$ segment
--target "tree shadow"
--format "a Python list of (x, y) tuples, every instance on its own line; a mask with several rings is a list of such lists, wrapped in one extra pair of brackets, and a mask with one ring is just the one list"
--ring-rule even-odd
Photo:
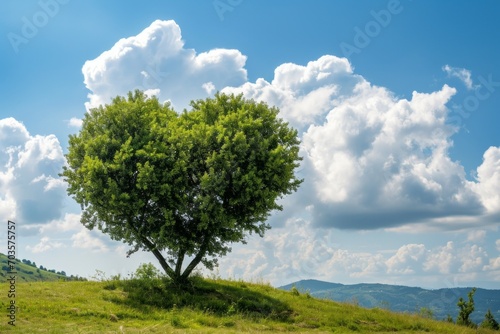
[(196, 277), (190, 280), (189, 285), (182, 287), (176, 286), (168, 279), (136, 279), (121, 281), (113, 283), (114, 287), (122, 288), (126, 295), (125, 299), (111, 299), (112, 302), (124, 304), (137, 309), (144, 310), (144, 305), (169, 310), (175, 308), (189, 308), (221, 316), (236, 314), (253, 319), (258, 318), (263, 318), (281, 321), (289, 321), (293, 311), (286, 303), (250, 288), (243, 282), (219, 282)]

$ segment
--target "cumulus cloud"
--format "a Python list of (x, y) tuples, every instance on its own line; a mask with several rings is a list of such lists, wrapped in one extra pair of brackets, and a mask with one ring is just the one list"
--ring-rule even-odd
[(469, 70), (462, 68), (454, 67), (448, 66), (450, 65), (446, 65), (442, 67), (442, 71), (446, 72), (449, 77), (455, 77), (462, 81), (469, 91), (470, 90), (477, 88), (473, 84), (473, 82), (471, 77), (471, 73)]
[[(313, 229), (309, 221), (301, 219), (289, 219), (282, 228), (269, 230), (263, 239), (256, 237), (249, 240), (248, 244), (243, 247), (237, 247), (229, 257), (221, 259), (221, 269), (223, 273), (231, 277), (240, 278), (251, 280), (260, 276), (265, 277), (274, 284), (283, 284), (288, 282), (311, 278), (326, 280), (339, 280), (360, 279), (376, 274), (385, 273), (386, 267), (384, 263), (387, 259), (381, 254), (374, 254), (354, 252), (335, 246), (335, 233), (327, 229)], [(259, 270), (258, 276), (254, 270)]]
[(473, 189), (478, 193), (481, 198), (483, 203), (490, 213), (500, 212), (500, 147), (494, 147), (492, 146), (486, 150), (483, 156), (483, 162), (477, 169), (477, 182), (473, 184)]
[(86, 229), (81, 229), (81, 231), (75, 234), (71, 237), (72, 243), (72, 247), (90, 250), (96, 252), (107, 252), (109, 249), (105, 242), (99, 238), (96, 232), (90, 231)]
[(80, 230), (84, 228), (80, 221), (81, 215), (73, 213), (66, 213), (62, 219), (53, 220), (46, 224), (43, 224), (40, 228), (40, 233), (55, 232), (55, 231), (60, 232), (76, 231)]
[(445, 246), (440, 247), (432, 252), (426, 260), (424, 264), (424, 270), (429, 271), (436, 271), (442, 274), (448, 274), (454, 270), (456, 266), (457, 259), (455, 246), (453, 242), (449, 241)]
[(82, 126), (83, 120), (75, 117), (72, 117), (68, 122), (68, 126), (71, 127), (80, 128)]
[(500, 257), (496, 257), (498, 258), (493, 258), (489, 260), (489, 264), (484, 266), (484, 270), (489, 271), (500, 271)]
[(176, 109), (187, 108), (190, 100), (203, 98), (211, 95), (214, 91), (230, 85), (240, 85), (246, 81), (246, 71), (244, 67), (247, 58), (237, 50), (225, 49), (214, 49), (206, 52), (198, 53), (194, 50), (184, 48), (180, 27), (173, 21), (165, 21), (157, 20), (137, 35), (119, 40), (110, 50), (104, 52), (95, 59), (87, 61), (84, 65), (82, 70), (86, 87), (91, 91), (89, 95), (90, 100), (86, 105), (88, 109), (97, 106), (110, 103), (111, 99), (119, 95), (125, 95), (129, 91), (137, 89), (153, 91), (161, 101), (170, 100)]
[(488, 257), (488, 255), (485, 250), (481, 247), (477, 245), (473, 245), (469, 247), (464, 247), (460, 255), (461, 262), (462, 262), (458, 270), (459, 272), (466, 273), (476, 272), (482, 268), (483, 264)]
[(57, 138), (53, 135), (43, 136), (39, 135), (31, 136), (22, 123), (12, 118), (0, 119), (0, 216), (27, 224), (45, 223), (51, 220), (59, 218), (61, 214), (62, 202), (65, 196), (65, 185), (58, 175), (64, 163), (64, 158), (61, 146)]
[[(290, 219), (281, 228), (269, 230), (263, 239), (256, 237), (249, 240), (247, 245), (235, 248), (230, 256), (220, 260), (220, 273), (226, 276), (249, 280), (264, 277), (273, 284), (280, 285), (304, 279), (317, 279), (327, 281), (352, 283), (363, 282), (367, 280), (383, 283), (393, 283), (394, 278), (405, 276), (406, 282), (413, 281), (415, 285), (421, 285), (423, 281), (442, 285), (444, 276), (450, 275), (459, 280), (466, 280), (473, 276), (487, 275), (490, 271), (499, 269), (496, 258), (489, 256), (481, 246), (474, 244), (462, 244), (451, 241), (432, 247), (419, 243), (402, 244), (399, 248), (390, 250), (372, 248), (370, 252), (353, 251), (338, 245), (341, 238), (334, 229), (312, 228), (310, 221), (298, 219), (294, 220)], [(498, 276), (491, 279), (498, 281)], [(258, 270), (258, 275), (254, 270)]]
[(27, 250), (32, 252), (33, 253), (42, 253), (50, 250), (59, 248), (64, 247), (64, 244), (60, 242), (51, 241), (49, 237), (45, 237), (41, 238), (40, 242), (34, 246), (33, 247), (29, 246), (26, 247)]
[(300, 202), (312, 206), (315, 226), (355, 229), (367, 229), (396, 226), (424, 222), (449, 228), (455, 224), (447, 222), (442, 225), (440, 220), (448, 218), (478, 217), (484, 214), (499, 211), (495, 198), (500, 192), (496, 184), (498, 177), (494, 172), (495, 164), (500, 161), (495, 148), (488, 150), (483, 163), (479, 168), (476, 182), (469, 181), (460, 163), (451, 159), (448, 151), (453, 143), (450, 137), (458, 130), (446, 123), (448, 112), (447, 104), (457, 90), (446, 85), (436, 92), (426, 93), (413, 92), (411, 99), (398, 98), (388, 89), (373, 85), (354, 72), (347, 59), (333, 56), (324, 56), (303, 66), (292, 64), (283, 64), (276, 69), (272, 83), (260, 78), (254, 83), (248, 82), (238, 87), (228, 87), (222, 91), (230, 93), (242, 93), (247, 97), (266, 102), (280, 108), (282, 117), (299, 129), (303, 141), (302, 153), (305, 158), (302, 167), (302, 177), (314, 186), (300, 189)]
[(409, 244), (403, 246), (390, 258), (386, 261), (387, 269), (388, 274), (415, 274), (415, 266), (420, 264), (422, 260), (426, 253), (425, 245), (421, 244)]
[(486, 231), (484, 230), (476, 230), (468, 232), (467, 241), (476, 242), (482, 242), (486, 236)]

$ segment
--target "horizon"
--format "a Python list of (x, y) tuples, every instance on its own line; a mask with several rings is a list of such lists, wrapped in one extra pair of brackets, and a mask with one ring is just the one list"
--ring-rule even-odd
[[(220, 267), (212, 273), (201, 267), (203, 274), (225, 278), (266, 281), (277, 287), (306, 278), (349, 284), (371, 281), (380, 284), (438, 288), (448, 286), (500, 286), (500, 133), (500, 45), (500, 24), (496, 17), (500, 3), (493, 1), (454, 4), (405, 0), (361, 0), (354, 6), (346, 1), (287, 4), (217, 0), (193, 4), (153, 0), (145, 6), (135, 0), (124, 5), (118, 2), (51, 0), (24, 2), (10, 0), (0, 3), (1, 86), (0, 141), (0, 220), (16, 222), (17, 258), (25, 258), (82, 277), (90, 277), (98, 269), (109, 275), (129, 275), (142, 263), (150, 262), (160, 268), (153, 255), (141, 251), (126, 259), (127, 246), (96, 230), (86, 230), (80, 222), (81, 208), (66, 194), (66, 184), (59, 175), (65, 163), (69, 134), (78, 134), (85, 112), (137, 88), (164, 102), (169, 101), (177, 112), (189, 107), (189, 101), (213, 96), (215, 92), (233, 93), (280, 108), (279, 116), (299, 131), (303, 161), (296, 174), (305, 180), (297, 192), (280, 200), (285, 210), (272, 213), (268, 221), (272, 228), (262, 237), (248, 235), (247, 244), (232, 244), (232, 252), (219, 259)], [(7, 248), (6, 226), (0, 235), (0, 251)]]
[[(435, 290), (446, 289), (466, 289), (475, 288), (485, 290), (495, 290), (500, 291), (500, 288), (496, 288), (492, 287), (490, 288), (482, 286), (457, 286), (435, 287), (430, 287), (411, 285), (404, 285), (395, 283), (393, 284), (389, 283), (369, 282), (348, 283), (344, 283), (320, 280), (316, 279), (311, 279), (303, 278), (303, 279), (296, 281), (291, 282), (277, 286), (272, 286), (278, 289), (289, 286), (293, 286), (297, 283), (304, 282), (315, 282), (346, 286), (363, 285), (378, 285), (397, 286), (411, 288), (418, 288), (431, 291)], [(47, 266), (47, 267), (42, 264), (37, 264), (37, 268), (43, 265), (45, 271), (54, 270), (57, 272), (65, 272), (68, 278), (69, 276), (81, 277), (64, 271), (64, 269), (56, 268), (52, 268), (51, 266)], [(82, 277), (89, 280), (89, 281), (93, 281), (96, 276), (94, 272), (94, 276)], [(21, 260), (27, 260), (33, 263), (30, 259), (22, 259), (18, 258), (19, 262), (26, 264)], [(259, 280), (254, 278), (248, 282), (253, 283)], [(235, 280), (235, 278), (227, 277), (222, 279), (233, 280)], [(106, 278), (110, 279), (105, 272), (102, 273)], [(7, 256), (1, 252), (0, 251), (0, 255)], [(211, 278), (209, 273), (206, 277)], [(129, 279), (126, 277), (122, 277), (122, 279)], [(264, 281), (264, 284), (269, 283)]]

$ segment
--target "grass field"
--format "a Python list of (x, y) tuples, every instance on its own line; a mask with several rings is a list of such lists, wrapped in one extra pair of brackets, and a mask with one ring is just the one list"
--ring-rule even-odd
[(195, 278), (190, 288), (181, 290), (173, 286), (166, 280), (157, 279), (92, 282), (37, 282), (17, 283), (16, 288), (16, 327), (8, 325), (7, 309), (9, 300), (7, 298), (8, 284), (0, 283), (2, 297), (1, 308), (3, 313), (0, 333), (211, 333), (284, 333), (289, 332), (302, 333), (495, 333), (483, 329), (475, 330), (410, 314), (395, 314), (383, 309), (366, 309), (350, 304), (312, 298), (307, 294), (278, 290), (269, 285), (227, 280)]

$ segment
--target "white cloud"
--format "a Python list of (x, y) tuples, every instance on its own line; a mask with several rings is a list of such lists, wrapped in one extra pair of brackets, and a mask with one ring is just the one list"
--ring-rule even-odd
[(41, 226), (40, 229), (40, 233), (53, 232), (57, 232), (78, 231), (84, 229), (83, 225), (80, 223), (80, 219), (81, 215), (72, 213), (66, 213), (62, 219), (53, 220), (48, 223)]
[(45, 223), (60, 216), (62, 209), (62, 202), (65, 196), (65, 185), (58, 175), (62, 170), (64, 159), (61, 146), (57, 138), (53, 135), (42, 136), (38, 135), (31, 136), (23, 124), (13, 118), (0, 119), (0, 215), (27, 224)]
[(442, 66), (442, 70), (446, 72), (448, 76), (453, 77), (455, 77), (462, 81), (469, 90), (474, 89), (477, 87), (473, 85), (472, 77), (471, 79), (471, 73), (469, 70), (462, 68), (452, 67), (448, 65)]
[[(324, 56), (303, 66), (287, 64), (279, 66), (271, 83), (262, 79), (236, 87), (224, 88), (223, 92), (234, 93), (242, 92), (246, 97), (264, 101), (281, 109), (280, 115), (300, 130), (303, 144), (302, 154), (305, 158), (301, 169), (302, 177), (314, 186), (302, 186), (295, 204), (301, 202), (313, 207), (314, 222), (315, 226), (366, 229), (395, 226), (423, 222), (433, 225), (440, 225), (438, 220), (448, 217), (479, 217), (488, 209), (495, 211), (491, 197), (481, 196), (477, 189), (499, 195), (499, 190), (490, 172), (482, 171), (477, 183), (468, 181), (462, 165), (450, 158), (448, 150), (452, 144), (451, 136), (458, 130), (446, 124), (448, 112), (446, 105), (457, 90), (446, 85), (439, 91), (428, 93), (414, 92), (410, 100), (398, 98), (385, 88), (372, 85), (362, 77), (354, 74), (348, 60), (332, 56)], [(484, 166), (500, 161), (496, 155), (485, 160)], [(442, 224), (442, 228), (449, 228), (454, 224)]]
[(477, 169), (477, 182), (473, 184), (473, 189), (478, 193), (481, 198), (483, 203), (488, 210), (488, 212), (497, 213), (500, 211), (500, 147), (494, 147), (492, 146), (487, 149), (483, 156), (483, 162)]
[(90, 101), (86, 104), (88, 109), (103, 104), (110, 103), (111, 99), (119, 95), (124, 95), (129, 91), (136, 89), (147, 90), (156, 90), (161, 101), (170, 100), (176, 109), (187, 108), (190, 100), (206, 97), (215, 90), (230, 85), (238, 85), (246, 82), (246, 71), (243, 67), (247, 59), (238, 50), (216, 49), (197, 54), (194, 49), (185, 49), (179, 26), (173, 21), (165, 21), (157, 20), (136, 36), (121, 39), (109, 50), (103, 53), (95, 59), (87, 61), (82, 68), (86, 87), (93, 93), (89, 94)]
[(500, 239), (496, 240), (496, 244), (495, 242), (497, 250), (500, 251)]
[(212, 95), (214, 93), (215, 89), (215, 87), (213, 83), (211, 82), (207, 82), (203, 84), (202, 87), (208, 95)]
[(455, 247), (453, 242), (449, 241), (446, 246), (440, 247), (432, 252), (430, 254), (423, 265), (424, 271), (436, 271), (442, 274), (448, 274), (455, 270), (457, 260), (456, 251)]
[(105, 243), (94, 233), (86, 229), (82, 229), (82, 230), (72, 236), (71, 239), (73, 241), (72, 246), (76, 248), (87, 249), (96, 252), (106, 252), (109, 250)]
[(81, 128), (83, 121), (84, 120), (74, 117), (72, 117), (68, 122), (68, 126), (77, 128)]
[[(370, 247), (370, 252), (353, 251), (337, 245), (341, 238), (334, 229), (314, 229), (309, 221), (302, 220), (289, 220), (281, 228), (274, 228), (267, 232), (264, 238), (251, 237), (247, 245), (237, 245), (229, 256), (222, 258), (219, 272), (224, 277), (242, 278), (248, 281), (261, 276), (277, 286), (304, 279), (316, 279), (334, 282), (351, 283), (365, 282), (369, 280), (381, 283), (393, 283), (401, 280), (401, 276), (405, 276), (405, 282), (411, 281), (416, 285), (421, 285), (424, 281), (429, 285), (442, 287), (444, 274), (465, 281), (486, 276), (488, 271), (496, 270), (497, 260), (488, 256), (487, 252), (480, 246), (467, 244), (458, 247), (456, 242), (450, 241), (434, 247), (429, 247), (422, 243), (403, 243), (396, 250), (377, 250), (377, 246)], [(462, 242), (468, 237), (464, 232)], [(492, 277), (493, 282), (499, 277)], [(253, 270), (258, 270), (258, 274)]]
[(461, 265), (458, 270), (459, 272), (466, 273), (476, 272), (482, 268), (484, 262), (488, 257), (487, 253), (478, 245), (473, 245), (463, 249), (460, 255)]
[(40, 253), (45, 252), (49, 250), (64, 247), (63, 243), (51, 241), (49, 237), (42, 237), (39, 243), (32, 247), (31, 246), (27, 246), (26, 248), (27, 250), (32, 252), (33, 253)]
[(482, 242), (486, 236), (486, 231), (484, 230), (476, 230), (468, 232), (467, 241), (476, 242)]
[(423, 257), (425, 256), (426, 252), (425, 246), (422, 244), (409, 244), (403, 246), (399, 248), (395, 255), (394, 255), (386, 261), (387, 269), (388, 274), (415, 274), (415, 267), (420, 265)]
[(489, 260), (489, 264), (484, 266), (484, 270), (487, 271), (500, 271), (500, 257), (496, 257), (498, 258), (493, 258)]
[(280, 115), (285, 118), (295, 127), (303, 130), (317, 122), (322, 123), (326, 114), (334, 107), (340, 103), (345, 96), (350, 94), (356, 85), (364, 80), (361, 76), (353, 74), (353, 70), (347, 59), (327, 55), (321, 57), (317, 60), (311, 61), (305, 66), (288, 63), (278, 66), (275, 70), (275, 76), (271, 83), (261, 78), (254, 83), (248, 82), (239, 87), (226, 87), (222, 91), (228, 93), (242, 93), (247, 97), (280, 107)]

